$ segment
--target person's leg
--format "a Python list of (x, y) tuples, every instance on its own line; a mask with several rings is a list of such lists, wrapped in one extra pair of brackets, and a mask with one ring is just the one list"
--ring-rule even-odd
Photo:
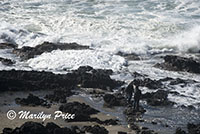
[(139, 99), (137, 99), (136, 104), (136, 110), (139, 110)]
[(134, 100), (133, 108), (136, 109), (136, 100)]
[(128, 93), (127, 97), (128, 101), (128, 103), (131, 103), (132, 95), (132, 93)]

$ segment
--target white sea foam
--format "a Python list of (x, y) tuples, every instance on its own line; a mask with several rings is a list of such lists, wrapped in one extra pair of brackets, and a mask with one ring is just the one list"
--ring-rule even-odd
[(65, 51), (57, 50), (50, 53), (45, 53), (41, 55), (27, 61), (28, 65), (34, 69), (41, 70), (48, 70), (57, 71), (65, 69), (69, 69), (69, 70), (73, 69), (77, 69), (80, 66), (88, 65), (93, 67), (96, 68), (112, 69), (116, 71), (120, 71), (125, 63), (125, 59), (119, 56), (103, 53), (105, 52), (90, 50), (67, 50)]

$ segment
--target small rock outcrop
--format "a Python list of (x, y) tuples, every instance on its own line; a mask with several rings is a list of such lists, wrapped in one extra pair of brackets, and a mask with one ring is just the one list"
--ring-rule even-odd
[(51, 105), (47, 103), (49, 102), (45, 101), (47, 100), (41, 99), (39, 97), (32, 95), (34, 94), (29, 94), (27, 98), (16, 98), (15, 101), (17, 104), (28, 106), (39, 106), (50, 107)]
[(0, 62), (5, 65), (7, 66), (11, 66), (11, 65), (15, 64), (15, 62), (9, 59), (3, 58), (0, 57)]
[(193, 73), (198, 73), (199, 75), (200, 71), (200, 63), (197, 61), (191, 58), (187, 58), (173, 55), (168, 55), (164, 56), (164, 62), (162, 63), (156, 64), (155, 66), (160, 68), (172, 71), (183, 71)]
[(37, 47), (32, 47), (24, 46), (20, 49), (17, 49), (13, 50), (13, 54), (14, 53), (19, 56), (23, 60), (27, 60), (31, 58), (34, 58), (34, 56), (39, 55), (40, 55), (45, 52), (50, 52), (54, 50), (60, 49), (61, 50), (74, 50), (89, 49), (89, 47), (87, 46), (82, 46), (76, 43), (58, 43), (56, 44), (48, 42), (45, 42), (40, 45), (35, 46)]
[(168, 92), (163, 90), (158, 90), (158, 91), (150, 93), (147, 93), (143, 94), (142, 98), (146, 100), (149, 105), (154, 106), (169, 106), (174, 104), (174, 102), (169, 101), (168, 98)]
[(75, 114), (75, 118), (72, 120), (69, 121), (88, 121), (92, 120), (95, 121), (97, 120), (93, 118), (91, 119), (90, 115), (95, 114), (97, 114), (99, 111), (95, 109), (90, 107), (90, 106), (85, 104), (85, 103), (74, 102), (71, 102), (67, 103), (63, 105), (62, 104), (59, 108), (59, 110), (66, 113)]
[(108, 107), (119, 106), (126, 106), (127, 104), (126, 98), (123, 97), (122, 94), (105, 94), (103, 98), (104, 100), (104, 106)]
[(83, 134), (87, 133), (94, 134), (108, 134), (108, 130), (105, 128), (98, 125), (90, 126), (83, 126), (82, 128), (76, 127), (78, 126), (65, 127), (61, 128), (61, 127), (52, 122), (47, 123), (46, 126), (45, 126), (40, 123), (29, 121), (30, 122), (26, 122), (19, 127), (14, 128), (16, 129), (8, 128), (4, 128), (2, 134)]

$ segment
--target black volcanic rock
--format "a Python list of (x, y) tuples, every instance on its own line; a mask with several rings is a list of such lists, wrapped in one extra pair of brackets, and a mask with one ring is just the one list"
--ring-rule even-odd
[(112, 70), (95, 69), (89, 66), (82, 66), (77, 70), (73, 71), (73, 74), (77, 76), (77, 80), (76, 78), (77, 83), (81, 85), (81, 87), (88, 88), (98, 88), (106, 90), (111, 90), (116, 87), (120, 86), (124, 83), (118, 81), (112, 80), (110, 77), (111, 73), (112, 75)]
[(29, 121), (27, 122), (26, 122), (19, 127), (17, 127), (14, 129), (8, 128), (4, 128), (2, 134), (83, 134), (87, 133), (96, 134), (108, 134), (108, 130), (103, 127), (98, 126), (100, 125), (90, 126), (84, 126), (81, 128), (80, 128), (76, 126), (71, 126), (71, 128), (65, 127), (61, 128), (61, 127), (52, 122), (47, 123), (46, 126), (45, 126), (40, 123)]
[(74, 102), (70, 102), (60, 106), (59, 109), (60, 111), (71, 114), (75, 114), (75, 119), (71, 120), (72, 121), (86, 121), (91, 120), (90, 115), (95, 114), (97, 114), (99, 111), (95, 109), (90, 107), (90, 106), (85, 104), (85, 103)]
[(76, 80), (67, 75), (60, 75), (54, 74), (50, 72), (29, 71), (13, 70), (6, 71), (4, 70), (2, 71), (0, 71), (0, 86), (1, 91), (14, 91), (35, 90), (39, 90), (58, 89), (62, 89), (68, 87), (70, 87), (76, 85)]
[(110, 107), (117, 106), (126, 106), (127, 104), (126, 98), (123, 97), (122, 94), (105, 94), (103, 98), (104, 100), (104, 106)]
[(136, 54), (135, 53), (127, 54), (120, 51), (116, 54), (123, 57), (127, 59), (128, 60), (141, 60), (141, 58)]
[(158, 90), (158, 91), (150, 93), (146, 93), (142, 95), (142, 98), (146, 100), (149, 105), (154, 106), (169, 106), (174, 104), (174, 102), (169, 101), (167, 97), (168, 97), (168, 92), (163, 90)]
[(48, 122), (45, 127), (47, 130), (49, 134), (54, 134), (54, 132), (57, 128), (57, 130), (61, 128), (56, 124), (52, 122)]
[(67, 120), (65, 121), (72, 122), (84, 122), (86, 121), (95, 122), (99, 124), (110, 125), (118, 125), (117, 120), (111, 119), (107, 119), (109, 120), (102, 121), (97, 118), (94, 118), (90, 117), (90, 115), (95, 114), (97, 114), (99, 111), (93, 108), (88, 105), (87, 105), (84, 103), (75, 102), (71, 102), (60, 106), (59, 110), (63, 112), (71, 114), (75, 114), (75, 118), (71, 120)]
[(13, 53), (17, 54), (22, 60), (27, 60), (31, 58), (34, 58), (34, 56), (39, 55), (40, 55), (45, 52), (50, 52), (54, 50), (60, 49), (61, 50), (73, 50), (71, 49), (75, 50), (88, 49), (90, 48), (87, 46), (82, 46), (76, 43), (61, 43), (53, 44), (55, 43), (44, 42), (43, 44), (39, 45), (38, 45), (35, 47), (31, 47), (25, 46), (20, 49), (17, 49), (13, 50)]
[(67, 89), (56, 90), (51, 94), (46, 95), (45, 98), (51, 101), (55, 102), (66, 103), (66, 97), (68, 97), (74, 94), (72, 93), (74, 92), (70, 91), (76, 88), (70, 88), (72, 89), (69, 89), (65, 90)]
[(37, 90), (60, 89), (58, 90), (64, 89), (68, 91), (74, 87), (78, 86), (76, 85), (81, 85), (81, 87), (90, 88), (98, 88), (106, 90), (111, 90), (114, 88), (121, 86), (123, 83), (119, 81), (116, 81), (110, 78), (109, 74), (111, 74), (111, 70), (105, 70), (97, 69), (97, 70), (92, 68), (89, 72), (83, 69), (84, 67), (80, 67), (79, 69), (67, 74), (55, 74), (50, 72), (46, 72), (42, 71), (43, 72), (35, 71), (24, 71), (18, 70), (0, 71), (0, 91), (16, 91), (33, 90)]
[(30, 122), (32, 121), (28, 122), (27, 122), (22, 125), (19, 129), (20, 133), (18, 134), (48, 134), (47, 128), (46, 130), (45, 128), (42, 124), (35, 122)]
[(187, 126), (189, 134), (200, 134), (200, 124), (196, 124), (188, 123)]
[(39, 97), (32, 95), (34, 94), (29, 94), (27, 98), (16, 98), (15, 101), (17, 104), (29, 106), (39, 106), (50, 107), (50, 103), (49, 105), (48, 102), (46, 100), (42, 99), (39, 98)]
[(131, 82), (134, 84), (137, 84), (139, 86), (146, 87), (150, 89), (157, 89), (162, 87), (164, 85), (160, 82), (162, 81), (157, 80), (159, 81), (155, 80), (153, 80), (149, 78), (145, 78), (141, 79), (135, 79)]
[(175, 134), (186, 134), (186, 132), (179, 127), (176, 129), (176, 130)]
[(88, 132), (92, 134), (108, 134), (108, 130), (103, 127), (98, 126), (100, 125), (97, 125), (93, 126), (87, 126), (83, 127), (83, 130), (86, 132)]
[(183, 71), (193, 73), (200, 73), (200, 63), (197, 61), (191, 58), (187, 58), (173, 55), (166, 55), (168, 56), (164, 56), (164, 62), (159, 64), (156, 64), (155, 66), (160, 68), (172, 71)]
[(9, 59), (3, 58), (0, 57), (0, 61), (3, 62), (1, 63), (7, 66), (10, 66), (14, 64), (16, 62), (13, 62), (13, 61)]
[(0, 49), (9, 49), (16, 48), (16, 45), (9, 43), (0, 43)]

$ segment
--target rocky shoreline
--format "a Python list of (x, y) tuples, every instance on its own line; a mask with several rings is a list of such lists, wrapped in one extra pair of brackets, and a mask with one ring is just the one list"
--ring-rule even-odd
[[(101, 134), (108, 134), (112, 130), (109, 130), (105, 127), (112, 126), (123, 126), (117, 118), (113, 119), (112, 118), (103, 120), (92, 116), (97, 114), (102, 113), (101, 109), (96, 109), (87, 103), (87, 101), (82, 103), (77, 101), (69, 102), (69, 98), (75, 95), (81, 96), (85, 89), (92, 89), (92, 92), (89, 92), (90, 97), (103, 101), (103, 106), (111, 110), (122, 107), (124, 116), (126, 120), (127, 126), (124, 131), (117, 130), (118, 134), (136, 133), (139, 134), (156, 134), (157, 132), (148, 128), (139, 126), (138, 123), (143, 121), (142, 116), (146, 113), (146, 109), (141, 106), (138, 112), (132, 107), (134, 106), (128, 104), (124, 95), (124, 88), (128, 85), (123, 81), (118, 81), (110, 77), (114, 73), (112, 70), (100, 69), (95, 69), (89, 66), (81, 66), (76, 70), (72, 70), (65, 74), (55, 74), (50, 72), (40, 71), (5, 70), (0, 70), (0, 94), (11, 92), (14, 94), (19, 91), (22, 92), (28, 92), (29, 94), (27, 98), (21, 97), (15, 97), (14, 103), (22, 107), (37, 107), (47, 109), (51, 109), (51, 106), (57, 105), (56, 111), (57, 109), (65, 113), (74, 113), (77, 117), (73, 120), (68, 121), (68, 126), (62, 127), (52, 122), (46, 122), (46, 125), (33, 121), (21, 122), (20, 126), (15, 128), (11, 127), (5, 127), (2, 131), (3, 134), (25, 134), (30, 131), (33, 134), (80, 134), (84, 133)], [(143, 93), (142, 100), (150, 106), (157, 107), (173, 107), (176, 103), (169, 100), (168, 95), (170, 94), (181, 95), (177, 92), (164, 90), (166, 81), (170, 85), (176, 85), (181, 84), (186, 85), (189, 83), (199, 83), (198, 81), (167, 77), (159, 80), (152, 79), (147, 76), (133, 71), (134, 77), (131, 83), (139, 83), (139, 86), (147, 88), (153, 92)], [(88, 47), (79, 45), (75, 43), (61, 44), (62, 43), (56, 44), (45, 42), (44, 43), (33, 48), (29, 47), (17, 48), (16, 45), (10, 44), (0, 44), (0, 49), (13, 49), (12, 53), (20, 57), (21, 60), (27, 60), (45, 52), (50, 52), (57, 49), (64, 50), (73, 50), (91, 49)], [(171, 55), (167, 55), (163, 57), (164, 61), (163, 63), (158, 63), (154, 66), (163, 69), (173, 71), (181, 71), (199, 74), (200, 67), (200, 63), (194, 59)], [(186, 132), (180, 128), (177, 128), (175, 134), (199, 134), (200, 130), (200, 124), (187, 124), (188, 132)], [(138, 56), (133, 54), (128, 55), (128, 54), (119, 53), (117, 54), (123, 56), (129, 60), (141, 60)], [(16, 63), (10, 59), (0, 58), (0, 62), (7, 66), (11, 66)], [(46, 92), (42, 97), (36, 96), (30, 92), (41, 91)], [(71, 126), (70, 123), (77, 123), (83, 121), (82, 125)], [(5, 107), (13, 102), (9, 104), (1, 104), (1, 107)], [(93, 123), (93, 125), (88, 125), (88, 123)], [(157, 124), (155, 121), (151, 124)], [(5, 95), (4, 99), (6, 99)]]

